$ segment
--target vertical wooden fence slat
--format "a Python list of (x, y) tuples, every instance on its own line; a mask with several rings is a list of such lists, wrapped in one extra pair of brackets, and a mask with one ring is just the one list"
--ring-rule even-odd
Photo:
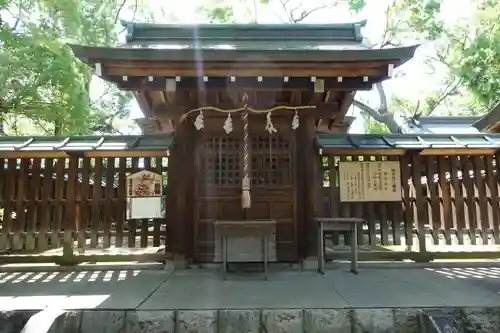
[(481, 156), (473, 156), (475, 186), (477, 190), (479, 202), (479, 207), (480, 225), (482, 236), (482, 244), (487, 245), (489, 236), (490, 226), (488, 210), (488, 198), (486, 194), (486, 190), (485, 177), (483, 177), (482, 172), (485, 168), (484, 161)]
[(471, 173), (473, 170), (472, 166), (472, 162), (469, 156), (460, 156), (462, 168), (462, 178), (465, 189), (466, 201), (468, 215), (467, 213), (467, 228), (470, 236), (470, 240), (472, 245), (477, 245), (477, 236), (476, 232), (477, 226), (477, 219), (476, 208), (475, 191), (473, 181), (471, 177)]
[(389, 235), (388, 220), (387, 207), (387, 203), (383, 202), (379, 202), (378, 204), (377, 202), (378, 214), (378, 218), (380, 227), (381, 237), (381, 244), (384, 245), (389, 245)]
[(111, 157), (106, 158), (105, 177), (105, 188), (104, 199), (102, 203), (103, 219), (103, 247), (108, 249), (111, 245), (111, 240), (112, 218), (112, 212), (114, 208), (114, 183), (115, 159)]
[(7, 236), (7, 241), (6, 248), (12, 248), (13, 246), (11, 233), (13, 229), (12, 226), (13, 222), (13, 214), (15, 210), (15, 205), (16, 185), (18, 180), (17, 159), (12, 158), (8, 160), (8, 171), (6, 175), (6, 185), (4, 189), (4, 196), (6, 200), (4, 211), (3, 227), (3, 231)]
[(36, 245), (35, 238), (39, 216), (37, 208), (38, 208), (39, 192), (40, 191), (41, 179), (40, 175), (41, 171), (41, 158), (34, 158), (31, 163), (31, 176), (29, 180), (29, 188), (27, 192), (27, 198), (26, 221), (27, 229), (26, 238), (26, 242), (25, 246), (27, 251), (33, 251)]
[(64, 221), (63, 225), (64, 229), (64, 256), (72, 256), (74, 247), (74, 233), (76, 229), (76, 203), (77, 195), (76, 191), (77, 187), (77, 173), (79, 160), (79, 156), (71, 156), (69, 159), (69, 165), (67, 173), (66, 190), (66, 195), (64, 209)]
[[(389, 245), (389, 228), (388, 223), (387, 206), (387, 202), (377, 202), (376, 205), (376, 210), (378, 218), (380, 231), (381, 243), (383, 245)], [(385, 175), (379, 173), (379, 183), (383, 186), (387, 186), (383, 182)], [(382, 162), (386, 159), (381, 156), (377, 156), (376, 161)]]
[(53, 176), (54, 186), (54, 198), (53, 202), (54, 206), (53, 213), (53, 217), (51, 223), (51, 244), (55, 247), (60, 247), (60, 235), (62, 223), (63, 216), (64, 194), (66, 185), (65, 168), (65, 164), (66, 162), (64, 158), (57, 158), (55, 164), (55, 175)]
[[(403, 211), (402, 213), (403, 205), (403, 201), (399, 202), (393, 202), (389, 203), (389, 218), (392, 222), (392, 231), (393, 245), (401, 245), (401, 224), (403, 221)], [(395, 156), (393, 157), (389, 157), (388, 160), (398, 162), (401, 160)]]
[(500, 216), (499, 201), (498, 184), (496, 179), (500, 179), (498, 171), (496, 171), (493, 162), (495, 161), (497, 167), (499, 167), (498, 162), (499, 164), (500, 160), (496, 157), (488, 156), (486, 158), (486, 169), (487, 181), (490, 192), (491, 198), (492, 215), (493, 229), (493, 233), (496, 245), (500, 245)]
[(459, 245), (464, 245), (464, 232), (466, 228), (465, 219), (465, 210), (464, 206), (465, 202), (463, 187), (461, 182), (459, 178), (459, 171), (461, 171), (460, 165), (460, 161), (458, 156), (450, 156), (451, 172), (451, 181), (453, 189), (455, 206), (457, 227), (457, 236)]
[(448, 171), (450, 170), (449, 159), (443, 156), (438, 157), (439, 181), (439, 186), (441, 187), (441, 191), (443, 204), (443, 212), (445, 235), (445, 240), (447, 245), (452, 245), (452, 240), (451, 236), (452, 234), (452, 229), (454, 229), (454, 225), (452, 207), (452, 199), (450, 186), (451, 178), (448, 180), (446, 176)]
[[(335, 162), (335, 157), (330, 155), (329, 154), (328, 158), (329, 184), (330, 182), (329, 195), (329, 201), (328, 206), (330, 207), (330, 211), (331, 217), (338, 217), (340, 209), (340, 190), (337, 184), (337, 176), (338, 178)], [(335, 245), (339, 245), (339, 235), (336, 231), (333, 236), (333, 241)]]
[(417, 220), (416, 218), (417, 225), (419, 246), (419, 250), (421, 253), (427, 251), (426, 246), (426, 226), (428, 223), (428, 215), (426, 210), (427, 202), (426, 198), (423, 197), (423, 193), (422, 174), (423, 168), (421, 164), (421, 156), (415, 153), (412, 157), (412, 180), (414, 187), (415, 191), (415, 195), (417, 215)]
[(3, 224), (5, 213), (5, 208), (7, 204), (7, 198), (5, 189), (7, 185), (8, 173), (7, 160), (3, 158), (0, 158), (0, 208), (4, 210), (4, 215), (2, 218), (0, 226), (0, 252), (4, 251), (4, 250), (8, 249), (8, 238), (5, 227)]
[(99, 157), (94, 159), (94, 163), (95, 163), (93, 171), (94, 171), (93, 182), (92, 200), (91, 205), (92, 205), (91, 216), (91, 241), (90, 239), (91, 248), (96, 248), (98, 244), (99, 240), (99, 233), (101, 226), (100, 219), (101, 221), (101, 213), (102, 181), (102, 170), (103, 166), (102, 162), (102, 158)]
[[(153, 246), (156, 247), (160, 246), (161, 242), (160, 240), (161, 232), (161, 226), (164, 222), (164, 219), (159, 219), (154, 221), (153, 234)], [(156, 173), (161, 175), (163, 174), (162, 165), (162, 159), (161, 157), (157, 157), (156, 159), (155, 157), (155, 164), (153, 170)]]
[(40, 218), (40, 223), (38, 241), (38, 251), (45, 251), (48, 247), (48, 241), (47, 232), (51, 230), (50, 228), (52, 212), (53, 202), (53, 190), (54, 181), (53, 177), (54, 171), (54, 159), (50, 158), (46, 158), (44, 162), (43, 174), (42, 191), (41, 203)]
[(412, 199), (410, 195), (410, 183), (411, 175), (410, 158), (408, 154), (401, 157), (400, 168), (403, 197), (403, 215), (405, 234), (405, 244), (409, 249), (413, 244), (413, 226), (414, 222), (413, 215), (413, 206), (411, 201)]
[[(140, 245), (140, 247), (147, 247), (148, 239), (148, 235), (149, 219), (141, 219), (140, 223), (141, 223)], [(148, 170), (151, 170), (151, 158), (145, 156), (144, 161), (144, 168)]]
[[(136, 241), (137, 224), (136, 220), (132, 219), (128, 220), (128, 247), (135, 247)], [(139, 167), (139, 158), (135, 157), (132, 158), (131, 172), (132, 174), (137, 172), (140, 170)]]
[(426, 161), (426, 167), (427, 185), (429, 190), (428, 195), (430, 196), (430, 200), (432, 223), (432, 234), (433, 240), (435, 245), (439, 245), (439, 235), (443, 230), (441, 218), (440, 203), (439, 191), (438, 186), (438, 180), (435, 179), (436, 176), (440, 176), (437, 171), (437, 156), (427, 156)]
[[(338, 199), (340, 210), (339, 212), (341, 217), (350, 217), (351, 215), (350, 203), (342, 202), (341, 203), (340, 196), (340, 188), (339, 186)], [(350, 244), (349, 237), (350, 237), (349, 233), (343, 233), (343, 243), (344, 245), (348, 245)], [(347, 162), (347, 156), (340, 156), (340, 162)], [(342, 181), (339, 177), (339, 182)]]
[(25, 212), (27, 201), (27, 192), (29, 184), (29, 168), (30, 160), (23, 157), (20, 162), (20, 167), (18, 171), (19, 178), (17, 182), (16, 205), (16, 215), (15, 224), (13, 230), (14, 232), (12, 240), (12, 248), (15, 250), (22, 250), (24, 246), (23, 234), (27, 226), (26, 223), (26, 212)]
[(368, 226), (369, 238), (369, 245), (373, 247), (374, 246), (378, 245), (377, 242), (376, 222), (375, 209), (375, 204), (371, 202), (367, 202), (365, 206), (366, 208), (366, 217)]
[(89, 228), (90, 216), (90, 204), (89, 206), (90, 184), (91, 161), (89, 157), (84, 157), (82, 162), (81, 179), (80, 208), (80, 217), (78, 229), (78, 247), (83, 250), (86, 246), (87, 230)]
[[(363, 218), (367, 219), (366, 218), (365, 216), (364, 203), (360, 202), (356, 202), (352, 204), (352, 214), (351, 212), (352, 217)], [(357, 238), (359, 246), (360, 245), (366, 245), (369, 243), (365, 241), (365, 224), (361, 225), (357, 228), (358, 233)], [(355, 159), (356, 161), (361, 162), (369, 160), (370, 157), (364, 156), (356, 156)]]
[(126, 163), (127, 161), (125, 157), (121, 157), (119, 160), (118, 183), (118, 195), (116, 208), (117, 212), (117, 219), (115, 229), (116, 227), (116, 247), (123, 247), (123, 231), (124, 225), (126, 205), (126, 192), (127, 188), (126, 179)]
[(396, 203), (390, 203), (389, 217), (392, 221), (392, 229), (393, 245), (401, 245), (401, 224), (403, 220), (402, 203), (398, 202), (394, 202)]

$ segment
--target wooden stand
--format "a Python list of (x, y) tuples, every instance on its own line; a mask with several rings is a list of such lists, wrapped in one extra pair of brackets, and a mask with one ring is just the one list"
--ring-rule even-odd
[(276, 220), (229, 220), (225, 221), (215, 221), (215, 231), (221, 239), (222, 249), (222, 256), (224, 279), (226, 279), (227, 273), (227, 254), (228, 250), (227, 241), (228, 237), (245, 237), (254, 236), (262, 238), (263, 244), (263, 258), (265, 278), (267, 281), (268, 265), (268, 239), (275, 231)]
[(351, 272), (358, 275), (358, 253), (357, 230), (358, 224), (362, 225), (365, 221), (365, 219), (359, 218), (316, 218), (315, 220), (318, 224), (318, 269), (319, 273), (324, 274), (324, 231), (346, 231), (351, 232), (351, 251), (352, 255), (351, 262)]

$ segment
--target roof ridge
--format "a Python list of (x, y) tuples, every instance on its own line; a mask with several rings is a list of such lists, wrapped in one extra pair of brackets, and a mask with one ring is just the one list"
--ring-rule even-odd
[(312, 24), (198, 24), (170, 24), (138, 23), (125, 21), (121, 21), (122, 26), (126, 27), (127, 32), (126, 39), (128, 43), (135, 43), (155, 41), (155, 42), (203, 40), (219, 41), (256, 40), (273, 40), (278, 41), (295, 40), (309, 40), (313, 41), (322, 40), (334, 41), (339, 40), (346, 41), (362, 42), (363, 38), (360, 29), (366, 25), (367, 20), (348, 23)]

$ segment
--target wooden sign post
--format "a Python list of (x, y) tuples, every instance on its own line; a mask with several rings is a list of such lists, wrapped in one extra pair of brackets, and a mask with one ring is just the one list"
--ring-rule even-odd
[(163, 182), (162, 175), (151, 172), (151, 171), (144, 170), (127, 176), (127, 218), (130, 219), (157, 218), (163, 218), (165, 215), (165, 199), (163, 195)]

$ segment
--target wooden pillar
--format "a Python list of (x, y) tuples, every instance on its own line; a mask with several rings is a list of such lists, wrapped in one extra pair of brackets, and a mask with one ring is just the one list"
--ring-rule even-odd
[(318, 165), (319, 161), (317, 152), (315, 146), (316, 129), (315, 124), (315, 117), (311, 114), (306, 120), (305, 124), (305, 159), (306, 163), (305, 178), (306, 182), (305, 191), (306, 214), (305, 218), (307, 239), (306, 240), (306, 256), (308, 257), (317, 255), (317, 226), (314, 220), (314, 218), (318, 216), (321, 202), (318, 201), (320, 196), (319, 193), (321, 189), (317, 181), (318, 177), (317, 173), (319, 169)]
[(183, 258), (185, 251), (183, 247), (184, 239), (184, 229), (182, 223), (183, 219), (182, 215), (184, 211), (184, 195), (185, 195), (182, 175), (184, 146), (186, 139), (185, 126), (178, 124), (176, 134), (175, 141), (169, 155), (168, 182), (167, 189), (167, 214), (166, 218), (167, 222), (167, 249), (174, 257), (174, 259)]
[(300, 125), (297, 130), (296, 137), (296, 201), (298, 245), (299, 258), (303, 258), (316, 255), (316, 227), (313, 219), (317, 214), (319, 203), (317, 202), (319, 187), (317, 183), (317, 167), (318, 160), (316, 151), (314, 146), (315, 134), (315, 119), (313, 115), (307, 115), (300, 118)]
[(175, 141), (170, 153), (169, 160), (167, 196), (167, 226), (168, 230), (167, 241), (167, 248), (177, 259), (192, 259), (194, 255), (194, 227), (195, 211), (194, 206), (196, 203), (195, 185), (196, 177), (195, 169), (196, 134), (190, 122), (186, 121), (177, 125)]
[(192, 122), (186, 122), (184, 126), (187, 126), (186, 132), (185, 153), (183, 161), (185, 168), (182, 178), (183, 178), (186, 185), (186, 197), (184, 217), (184, 234), (186, 259), (191, 262), (195, 257), (195, 223), (197, 223), (198, 215), (197, 204), (198, 206), (198, 193), (196, 184), (197, 180), (197, 142), (198, 132), (193, 125)]

